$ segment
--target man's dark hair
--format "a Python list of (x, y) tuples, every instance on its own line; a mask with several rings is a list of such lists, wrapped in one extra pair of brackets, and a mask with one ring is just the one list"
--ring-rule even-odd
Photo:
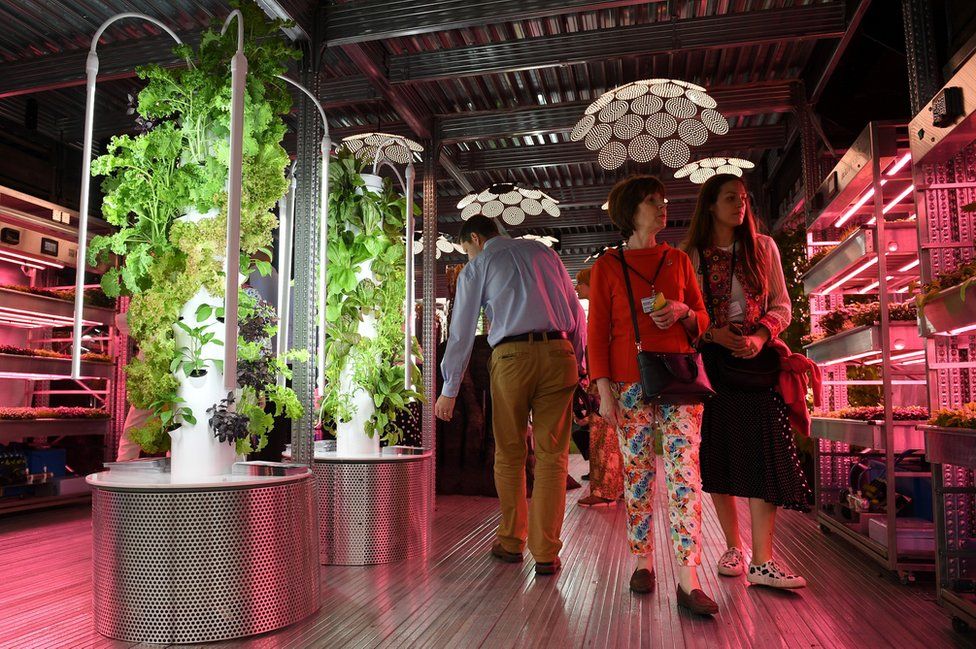
[(458, 237), (459, 242), (470, 242), (472, 234), (478, 234), (487, 240), (500, 234), (495, 220), (480, 214), (472, 217), (462, 224)]

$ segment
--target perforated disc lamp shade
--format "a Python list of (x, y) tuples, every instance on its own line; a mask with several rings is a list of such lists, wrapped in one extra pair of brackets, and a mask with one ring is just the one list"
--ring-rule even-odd
[(754, 168), (755, 164), (747, 159), (723, 157), (711, 157), (686, 164), (676, 171), (674, 175), (675, 178), (688, 178), (692, 183), (702, 184), (712, 177), (719, 174), (730, 174), (741, 177), (744, 170)]
[(345, 137), (340, 143), (357, 157), (370, 162), (374, 160), (378, 148), (382, 148), (381, 161), (385, 159), (397, 164), (406, 165), (416, 153), (422, 153), (424, 148), (418, 143), (403, 136), (374, 132)]
[(525, 188), (513, 183), (497, 183), (479, 193), (472, 192), (466, 196), (456, 205), (461, 211), (461, 218), (465, 221), (478, 214), (491, 218), (501, 217), (504, 222), (510, 225), (520, 225), (525, 219), (526, 215), (535, 216), (544, 213), (557, 218), (560, 214), (557, 201), (540, 190)]
[(691, 147), (703, 146), (710, 134), (725, 135), (730, 129), (725, 117), (716, 110), (717, 103), (702, 86), (679, 80), (667, 79), (650, 79), (629, 83), (606, 92), (589, 105), (571, 133), (572, 141), (583, 141), (588, 150), (599, 151), (598, 162), (606, 170), (618, 169), (627, 159), (646, 164), (657, 157), (668, 167), (680, 168), (691, 160)]
[[(464, 249), (458, 244), (453, 243), (443, 234), (439, 234), (436, 243), (435, 249), (436, 251), (435, 258), (439, 260), (443, 253), (449, 253), (454, 252), (464, 254)], [(420, 238), (416, 239), (414, 243), (414, 254), (421, 254), (423, 250), (423, 242), (422, 233), (418, 233)]]

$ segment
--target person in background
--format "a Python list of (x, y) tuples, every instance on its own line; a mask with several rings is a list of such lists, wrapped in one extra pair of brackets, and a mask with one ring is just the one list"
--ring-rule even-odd
[(716, 366), (720, 346), (730, 350), (734, 358), (753, 359), (791, 322), (791, 308), (778, 247), (770, 237), (759, 234), (744, 182), (737, 176), (719, 173), (702, 185), (685, 246), (696, 270), (697, 280), (707, 298), (712, 325), (703, 333), (701, 350), (716, 396), (706, 404), (702, 428), (701, 463), (703, 490), (710, 493), (728, 546), (718, 563), (718, 574), (726, 576), (741, 576), (745, 570), (735, 498), (748, 497), (752, 529), (752, 553), (746, 578), (750, 583), (779, 588), (801, 588), (807, 581), (773, 559), (772, 550), (777, 508), (782, 507), (807, 512), (810, 492), (799, 461), (786, 404), (774, 387), (749, 391), (725, 381)]
[[(655, 239), (666, 224), (665, 186), (654, 176), (642, 175), (629, 177), (617, 184), (609, 194), (609, 214), (625, 241), (625, 246), (607, 252), (592, 267), (588, 323), (590, 376), (598, 385), (601, 417), (616, 428), (624, 464), (629, 546), (637, 559), (629, 589), (642, 594), (654, 590), (653, 551), (653, 512), (656, 465), (653, 428), (656, 423), (662, 432), (671, 547), (678, 564), (677, 604), (697, 614), (716, 614), (718, 607), (702, 590), (697, 573), (701, 552), (701, 484), (698, 453), (703, 405), (695, 404), (645, 403), (639, 374), (631, 306), (637, 309), (642, 350), (652, 352), (693, 353), (692, 343), (709, 323), (687, 254)], [(628, 265), (633, 291), (633, 303), (625, 284), (621, 260)]]
[[(130, 405), (124, 422), (122, 432), (119, 438), (116, 458), (117, 462), (133, 460), (140, 458), (141, 447), (130, 438), (129, 431), (144, 426), (152, 415), (151, 411), (136, 408)], [(115, 317), (115, 326), (128, 345), (130, 333), (126, 313), (118, 313)]]
[[(441, 393), (435, 405), (435, 416), (450, 422), (459, 388), (473, 346), (477, 322), (483, 308), (491, 324), (487, 340), (493, 349), (489, 364), (495, 449), (494, 476), (502, 515), (490, 553), (499, 560), (512, 563), (521, 562), (526, 543), (535, 560), (536, 575), (554, 574), (559, 568), (572, 415), (571, 400), (581, 374), (585, 344), (585, 316), (558, 253), (538, 241), (502, 238), (494, 221), (479, 214), (463, 223), (458, 238), (470, 261), (459, 275), (449, 337), (441, 366), (444, 379)], [(526, 498), (527, 427), (532, 413), (536, 461), (531, 513)]]
[[(580, 507), (593, 507), (614, 505), (624, 494), (623, 473), (623, 461), (618, 443), (616, 430), (601, 417), (597, 411), (599, 399), (596, 383), (591, 381), (588, 387), (593, 409), (587, 419), (589, 438), (589, 466), (590, 494), (577, 502)], [(590, 269), (583, 269), (577, 274), (576, 289), (578, 297), (582, 300), (590, 300)]]

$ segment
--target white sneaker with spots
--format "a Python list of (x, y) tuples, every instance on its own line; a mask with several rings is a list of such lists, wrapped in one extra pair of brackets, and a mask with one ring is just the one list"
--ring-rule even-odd
[(735, 546), (726, 550), (724, 554), (720, 557), (718, 564), (718, 574), (724, 576), (738, 576), (742, 575), (744, 571), (745, 559), (741, 550)]
[(774, 559), (760, 565), (754, 565), (750, 564), (747, 576), (747, 582), (754, 584), (777, 588), (787, 589), (802, 588), (806, 586), (806, 580), (801, 576), (793, 574), (778, 565)]

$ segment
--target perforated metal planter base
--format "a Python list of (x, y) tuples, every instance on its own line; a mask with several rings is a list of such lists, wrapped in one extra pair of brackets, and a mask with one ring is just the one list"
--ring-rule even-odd
[(321, 563), (329, 565), (367, 565), (393, 562), (426, 556), (429, 542), (430, 486), (431, 455), (382, 457), (366, 459), (339, 458), (333, 453), (317, 454), (313, 466), (317, 484), (320, 534)]
[(308, 616), (320, 607), (320, 587), (311, 474), (282, 478), (254, 478), (213, 486), (100, 486), (89, 477), (93, 490), (94, 615), (96, 631), (112, 638), (134, 642), (165, 643), (196, 643), (248, 636), (278, 629)]

